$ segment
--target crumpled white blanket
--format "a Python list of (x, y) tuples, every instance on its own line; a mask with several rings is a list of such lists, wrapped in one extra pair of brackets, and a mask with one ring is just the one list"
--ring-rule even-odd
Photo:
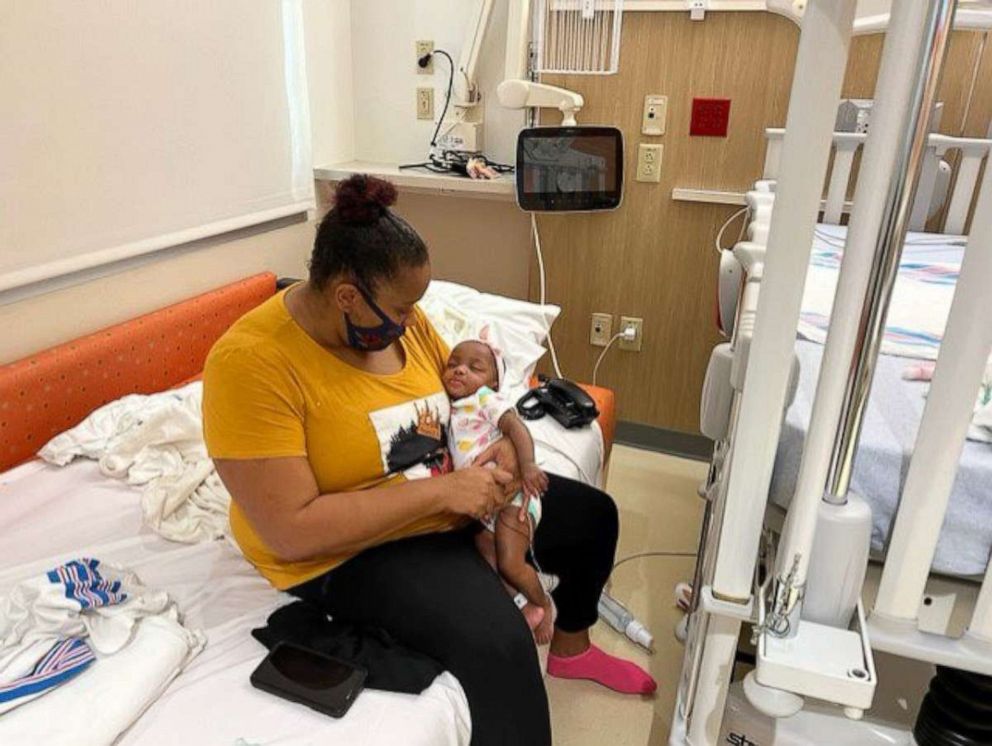
[(0, 743), (89, 744), (110, 744), (160, 695), (171, 680), (204, 648), (205, 634), (182, 626), (176, 606), (167, 593), (146, 588), (134, 573), (113, 564), (98, 562), (102, 579), (119, 584), (126, 597), (121, 603), (87, 608), (67, 593), (67, 585), (51, 581), (45, 573), (18, 583), (0, 602), (0, 683), (15, 680), (25, 675), (46, 650), (58, 641), (69, 638), (84, 639), (97, 655), (96, 662), (79, 675), (35, 699), (28, 699), (0, 716)]
[(190, 543), (223, 537), (228, 531), (229, 494), (218, 476), (206, 450), (202, 435), (202, 382), (194, 382), (182, 388), (153, 395), (130, 395), (101, 407), (75, 427), (55, 437), (38, 452), (47, 463), (64, 466), (78, 456), (97, 460), (104, 474), (143, 488), (142, 507), (145, 524), (167, 539)]

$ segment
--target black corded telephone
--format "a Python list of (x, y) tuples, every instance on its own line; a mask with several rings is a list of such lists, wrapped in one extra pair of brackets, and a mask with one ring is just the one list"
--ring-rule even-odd
[(549, 414), (566, 428), (571, 429), (590, 425), (599, 416), (599, 412), (592, 398), (583, 390), (573, 382), (563, 379), (552, 379), (542, 376), (540, 385), (527, 393), (517, 402), (517, 410), (524, 419), (535, 420)]

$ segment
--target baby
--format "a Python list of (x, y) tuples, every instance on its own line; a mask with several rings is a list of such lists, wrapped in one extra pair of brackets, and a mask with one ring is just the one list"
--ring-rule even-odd
[[(477, 542), (480, 552), (499, 573), (520, 607), (539, 644), (549, 644), (553, 631), (553, 606), (549, 595), (545, 593), (535, 570), (527, 561), (526, 556), (541, 515), (541, 496), (548, 486), (548, 478), (535, 463), (533, 442), (526, 427), (517, 415), (512, 404), (499, 394), (501, 361), (493, 347), (481, 340), (460, 342), (452, 351), (442, 378), (445, 389), (452, 401), (449, 446), (456, 469), (467, 468), (489, 446), (504, 436), (508, 437), (515, 449), (522, 479), (522, 491), (494, 517), (483, 522), (488, 530), (478, 532)], [(522, 520), (524, 511), (530, 520)]]

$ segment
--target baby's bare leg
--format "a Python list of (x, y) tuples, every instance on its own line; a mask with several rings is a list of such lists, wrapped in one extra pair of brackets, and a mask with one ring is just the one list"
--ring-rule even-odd
[[(486, 529), (478, 531), (475, 537), (475, 541), (477, 548), (481, 555), (492, 568), (498, 573), (497, 557), (496, 550), (496, 542), (494, 533)], [(518, 592), (516, 588), (512, 587), (501, 574), (500, 579), (507, 591), (511, 596), (515, 596)]]
[(497, 569), (497, 563), (495, 539), (494, 533), (488, 530), (484, 529), (477, 532), (475, 536), (475, 542), (478, 550), (487, 563), (495, 570)]
[(497, 567), (502, 577), (511, 585), (523, 594), (531, 603), (544, 607), (547, 603), (547, 598), (536, 572), (526, 560), (526, 555), (531, 543), (531, 527), (529, 516), (527, 522), (519, 522), (519, 506), (506, 506), (500, 513), (496, 522), (495, 543)]
[(542, 587), (537, 573), (526, 560), (526, 554), (530, 545), (532, 528), (529, 516), (526, 522), (519, 522), (519, 507), (509, 506), (501, 511), (496, 523), (495, 539), (498, 569), (503, 579), (522, 592), (529, 602), (522, 611), (534, 633), (535, 641), (542, 645), (550, 643), (554, 632), (553, 605), (550, 597)]

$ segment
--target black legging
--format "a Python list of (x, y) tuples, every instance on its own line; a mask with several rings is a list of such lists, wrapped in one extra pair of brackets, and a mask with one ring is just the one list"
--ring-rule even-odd
[[(292, 594), (316, 604), (339, 619), (380, 626), (408, 646), (434, 657), (458, 678), (466, 694), (472, 718), (472, 746), (547, 746), (552, 743), (549, 709), (533, 638), (522, 617), (496, 575), (476, 551), (470, 530), (408, 538), (368, 549), (332, 571), (289, 590)], [(549, 475), (549, 487), (543, 499), (543, 516), (534, 540), (535, 557), (542, 570), (561, 578), (553, 596), (558, 610), (557, 627), (567, 632), (586, 630), (597, 620), (597, 600), (612, 568), (618, 532), (618, 514), (611, 497), (598, 490), (566, 478)]]

